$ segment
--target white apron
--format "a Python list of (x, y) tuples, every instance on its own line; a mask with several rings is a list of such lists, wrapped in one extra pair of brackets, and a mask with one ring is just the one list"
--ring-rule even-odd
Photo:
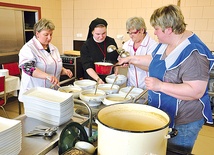
[[(19, 66), (20, 66), (27, 62), (31, 61), (35, 61), (35, 65), (36, 67), (50, 75), (57, 77), (59, 80), (62, 67), (62, 61), (58, 50), (54, 45), (50, 44), (49, 43), (50, 53), (49, 53), (45, 50), (44, 50), (40, 42), (34, 36), (31, 40), (24, 45), (20, 51), (19, 56)], [(21, 83), (19, 95), (19, 100), (22, 101), (22, 94), (28, 90), (34, 87), (41, 87), (50, 88), (52, 84), (51, 84), (49, 80), (45, 79), (36, 78), (28, 75), (24, 72), (22, 71), (21, 79)]]

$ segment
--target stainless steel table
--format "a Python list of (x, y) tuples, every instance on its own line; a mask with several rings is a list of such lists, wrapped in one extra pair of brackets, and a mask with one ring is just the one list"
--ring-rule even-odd
[(70, 121), (60, 126), (56, 134), (51, 138), (46, 138), (42, 136), (38, 136), (26, 137), (24, 135), (33, 130), (34, 130), (36, 126), (43, 125), (48, 127), (52, 127), (52, 125), (46, 123), (36, 119), (27, 117), (26, 115), (21, 115), (15, 119), (20, 120), (21, 120), (22, 124), (22, 149), (19, 155), (43, 155), (50, 151), (52, 149), (57, 146), (60, 134), (64, 127), (71, 122), (75, 121), (83, 125), (87, 124), (88, 119), (89, 118), (76, 115), (74, 115)]
[[(44, 137), (40, 136), (25, 137), (24, 135), (33, 130), (37, 126), (42, 125), (50, 127), (52, 127), (52, 125), (46, 123), (39, 120), (27, 117), (24, 115), (20, 115), (20, 116), (15, 119), (17, 119), (22, 121), (22, 136), (23, 134), (22, 141), (22, 149), (19, 155), (44, 155), (48, 153), (48, 155), (50, 154), (53, 155), (57, 154), (58, 148), (59, 147), (57, 147), (60, 134), (64, 127), (71, 122), (77, 122), (85, 126), (88, 124), (88, 120), (89, 120), (87, 116), (82, 116), (76, 113), (76, 109), (80, 109), (84, 111), (87, 110), (86, 107), (85, 107), (81, 105), (75, 104), (74, 113), (74, 115), (70, 121), (60, 126), (59, 127), (59, 128), (56, 135), (55, 135), (50, 139), (45, 139)], [(93, 117), (94, 116), (96, 116), (97, 112), (101, 109), (105, 107), (106, 106), (102, 104), (99, 106), (95, 107), (91, 107)]]

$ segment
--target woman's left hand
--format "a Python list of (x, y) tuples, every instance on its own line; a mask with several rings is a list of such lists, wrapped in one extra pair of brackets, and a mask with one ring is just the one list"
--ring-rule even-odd
[(61, 74), (63, 75), (67, 75), (70, 79), (73, 75), (73, 74), (70, 69), (67, 69), (63, 68)]
[(156, 91), (160, 91), (161, 89), (162, 81), (159, 80), (159, 79), (152, 77), (146, 77), (145, 79), (146, 89)]
[(70, 69), (66, 69), (66, 74), (70, 79), (73, 75), (73, 74)]

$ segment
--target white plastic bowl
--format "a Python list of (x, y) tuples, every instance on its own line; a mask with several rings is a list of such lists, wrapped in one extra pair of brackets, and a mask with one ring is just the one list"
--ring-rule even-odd
[(79, 96), (81, 100), (82, 100), (88, 103), (90, 107), (91, 106), (96, 106), (100, 105), (106, 95), (106, 93), (102, 90), (97, 89), (96, 95), (93, 93), (95, 93), (95, 89), (88, 89), (90, 90), (85, 90), (81, 91)]
[(84, 80), (78, 80), (74, 82), (74, 86), (77, 86), (82, 88), (82, 90), (86, 90), (95, 88), (96, 82), (92, 80), (86, 79), (82, 79)]
[[(135, 88), (137, 87), (133, 88), (131, 92), (129, 94), (132, 98), (133, 99), (134, 99), (140, 95), (144, 90), (140, 88)], [(124, 87), (119, 90), (119, 94), (123, 94), (123, 95), (127, 94), (127, 93), (131, 88), (131, 86), (126, 86), (128, 87)], [(145, 103), (146, 102), (148, 97), (148, 93), (147, 93), (136, 102), (138, 103)]]
[[(134, 98), (135, 97), (136, 97), (143, 92), (143, 89), (139, 88), (135, 88), (137, 87), (133, 88), (129, 94), (130, 96)], [(128, 92), (131, 88), (131, 86), (126, 86), (128, 87), (124, 87), (120, 89), (119, 93), (123, 94), (127, 94)]]
[[(120, 74), (117, 75), (118, 77), (115, 83), (115, 84), (120, 86), (121, 85), (125, 83), (126, 83), (127, 79), (128, 78), (124, 75)], [(114, 74), (112, 74), (110, 75), (105, 78), (106, 82), (112, 84), (114, 81), (116, 77), (116, 75)]]
[(80, 93), (82, 90), (83, 89), (77, 86), (70, 85), (68, 86), (63, 86), (58, 89), (58, 91), (62, 92), (71, 93), (72, 93), (74, 98), (78, 98)]
[(127, 95), (119, 94), (110, 94), (106, 96), (103, 101), (103, 104), (108, 105), (110, 105), (118, 103), (125, 103), (132, 102), (132, 100), (131, 96), (128, 95), (125, 99), (125, 96)]
[[(113, 94), (118, 93), (120, 87), (118, 85), (114, 85), (105, 83), (106, 84), (100, 84), (98, 85), (98, 89), (105, 91), (107, 95), (109, 94)], [(111, 85), (112, 87), (111, 89)]]
[(91, 143), (83, 141), (78, 141), (77, 143), (76, 141), (75, 148), (76, 148), (80, 150), (82, 150), (86, 152), (87, 152), (87, 153), (92, 155), (95, 151), (96, 149)]

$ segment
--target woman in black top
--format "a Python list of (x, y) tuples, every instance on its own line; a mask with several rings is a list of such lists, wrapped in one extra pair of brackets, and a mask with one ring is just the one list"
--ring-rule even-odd
[(95, 67), (94, 63), (97, 62), (109, 62), (114, 64), (117, 63), (118, 54), (117, 51), (114, 51), (109, 53), (107, 52), (107, 48), (109, 45), (113, 45), (117, 47), (115, 40), (112, 38), (107, 36), (107, 23), (104, 19), (98, 18), (96, 18), (96, 19), (92, 21), (89, 27), (88, 37), (87, 38), (86, 42), (82, 45), (80, 53), (81, 55), (81, 60), (84, 72), (84, 79), (90, 79), (98, 81), (101, 84), (105, 82), (105, 77), (108, 75), (98, 75), (95, 71)]

